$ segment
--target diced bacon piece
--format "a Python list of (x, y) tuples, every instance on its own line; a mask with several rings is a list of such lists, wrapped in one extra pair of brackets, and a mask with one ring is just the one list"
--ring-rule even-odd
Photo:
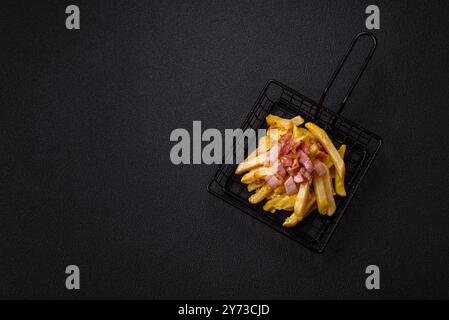
[(316, 159), (313, 163), (314, 167), (314, 172), (319, 176), (323, 176), (326, 172), (325, 166), (321, 161), (317, 160)]
[(313, 174), (311, 172), (307, 171), (305, 171), (304, 175), (303, 173), (304, 178), (310, 182), (311, 183), (313, 179)]
[(277, 176), (273, 174), (266, 177), (266, 181), (269, 185), (272, 190), (276, 189), (276, 188), (282, 184), (282, 180), (277, 177)]
[(279, 141), (281, 144), (285, 144), (288, 140), (292, 140), (291, 139), (290, 135), (286, 134), (284, 135), (282, 135), (279, 140)]
[(303, 142), (301, 145), (301, 149), (307, 154), (309, 153), (309, 149), (310, 147), (308, 143), (304, 141)]
[(293, 144), (291, 150), (292, 148), (293, 152), (297, 153), (299, 149), (300, 150), (301, 148), (303, 143), (302, 139), (301, 141), (296, 142)]
[(307, 155), (304, 151), (300, 150), (299, 153), (300, 156), (299, 161), (305, 168), (308, 172), (312, 172), (313, 170), (313, 164), (309, 157)]
[(286, 173), (286, 171), (284, 167), (281, 162), (278, 162), (277, 165), (277, 174), (279, 174), (282, 178), (285, 177)]
[(292, 158), (283, 156), (281, 159), (281, 163), (284, 168), (291, 167), (293, 163), (293, 159)]
[(298, 166), (294, 167), (287, 168), (287, 171), (290, 176), (294, 176), (299, 173), (300, 169), (300, 167)]
[(302, 172), (298, 172), (294, 177), (295, 184), (296, 183), (303, 183), (301, 182), (305, 181), (305, 179), (301, 173)]
[(293, 144), (293, 142), (290, 136), (289, 135), (285, 135), (280, 138), (280, 144), (281, 146), (280, 150), (280, 154), (287, 154), (290, 150)]
[(298, 192), (298, 190), (294, 180), (293, 177), (290, 177), (285, 181), (284, 186), (285, 189), (287, 194), (290, 195)]

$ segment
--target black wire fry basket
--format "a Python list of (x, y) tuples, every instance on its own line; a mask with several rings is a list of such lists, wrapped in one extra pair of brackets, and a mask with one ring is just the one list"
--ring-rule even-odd
[[(346, 174), (345, 179), (346, 197), (335, 197), (337, 208), (333, 216), (322, 215), (314, 211), (293, 228), (283, 228), (282, 223), (291, 213), (280, 211), (275, 213), (265, 212), (262, 208), (262, 204), (254, 205), (248, 202), (250, 194), (240, 181), (241, 177), (234, 174), (237, 164), (221, 164), (215, 172), (208, 185), (208, 191), (214, 195), (310, 249), (319, 253), (323, 252), (363, 178), (374, 159), (381, 146), (382, 142), (380, 137), (357, 124), (344, 118), (341, 114), (348, 99), (361, 77), (374, 53), (377, 46), (377, 41), (374, 35), (365, 31), (355, 36), (345, 54), (331, 77), (318, 102), (275, 80), (268, 81), (251, 110), (245, 118), (240, 129), (245, 130), (250, 128), (255, 130), (266, 128), (265, 117), (271, 113), (282, 117), (289, 118), (299, 115), (303, 117), (306, 122), (310, 121), (315, 123), (326, 131), (337, 148), (342, 144), (347, 144), (347, 150), (345, 156)], [(369, 51), (336, 112), (323, 106), (325, 98), (356, 44), (363, 36), (372, 39), (372, 45)], [(234, 158), (237, 152), (248, 154), (247, 146), (241, 141), (237, 141), (229, 152)]]

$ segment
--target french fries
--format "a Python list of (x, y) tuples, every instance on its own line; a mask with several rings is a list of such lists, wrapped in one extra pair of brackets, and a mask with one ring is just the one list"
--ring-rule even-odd
[(303, 124), (304, 123), (304, 119), (300, 116), (299, 115), (289, 120), (291, 121), (293, 126), (297, 127)]
[(306, 127), (320, 142), (329, 155), (335, 167), (338, 174), (343, 177), (345, 173), (345, 165), (343, 160), (330, 139), (325, 131), (313, 123), (309, 122), (305, 124)]
[[(346, 195), (346, 191), (344, 185), (344, 176), (340, 176), (339, 174), (335, 174), (335, 181), (334, 179), (335, 185), (335, 190), (337, 194), (343, 197), (347, 196)], [(346, 149), (346, 145), (342, 145), (338, 151), (342, 159), (344, 158), (345, 153)]]
[(293, 126), (293, 137), (295, 141), (305, 140), (307, 141), (313, 138), (313, 135), (306, 129), (302, 127)]
[(332, 216), (336, 210), (336, 204), (334, 196), (346, 196), (344, 181), (346, 170), (344, 160), (347, 146), (343, 145), (337, 150), (327, 133), (321, 128), (312, 122), (304, 123), (304, 119), (299, 116), (289, 119), (270, 114), (265, 118), (269, 127), (266, 135), (259, 140), (258, 147), (241, 163), (237, 167), (235, 174), (243, 174), (241, 182), (247, 185), (248, 192), (254, 192), (247, 200), (252, 204), (257, 204), (266, 199), (263, 210), (272, 214), (277, 211), (292, 212), (285, 220), (282, 225), (287, 228), (293, 227), (315, 210), (322, 215)]
[(272, 128), (280, 128), (287, 129), (287, 130), (291, 129), (293, 124), (290, 119), (285, 119), (271, 114), (266, 117), (266, 121), (268, 125)]
[(292, 211), (293, 209), (296, 198), (296, 195), (280, 194), (276, 195), (266, 202), (263, 208), (266, 211), (274, 213), (277, 210), (281, 210)]
[(272, 191), (271, 187), (267, 184), (265, 184), (265, 185), (258, 189), (257, 190), (254, 194), (249, 197), (248, 201), (253, 204), (256, 204), (267, 198)]
[(253, 183), (257, 181), (258, 180), (264, 179), (268, 176), (275, 173), (275, 169), (272, 167), (267, 167), (264, 166), (253, 169), (244, 175), (243, 176), (241, 180), (242, 183), (247, 184)]
[(267, 157), (266, 153), (262, 153), (264, 154), (257, 155), (246, 161), (241, 162), (238, 166), (235, 173), (237, 174), (241, 174), (254, 168), (262, 165), (267, 161)]
[(325, 195), (327, 199), (328, 207), (326, 212), (328, 216), (332, 216), (335, 212), (336, 208), (336, 205), (333, 194), (333, 190), (332, 181), (330, 175), (329, 170), (326, 166), (325, 168), (325, 172), (326, 171), (323, 177), (324, 183)]
[(260, 182), (256, 182), (248, 184), (247, 188), (248, 192), (250, 192), (254, 191), (259, 188), (265, 184), (266, 183), (262, 181)]
[(308, 182), (303, 182), (302, 184), (301, 182), (299, 189), (295, 202), (294, 208), (294, 212), (291, 216), (287, 218), (283, 224), (284, 227), (291, 227), (295, 225), (305, 217), (306, 209), (310, 186)]
[(325, 185), (324, 178), (323, 176), (315, 176), (314, 179), (314, 192), (315, 192), (318, 211), (319, 213), (324, 215), (327, 214), (328, 209), (329, 207), (328, 198), (326, 194), (326, 189)]

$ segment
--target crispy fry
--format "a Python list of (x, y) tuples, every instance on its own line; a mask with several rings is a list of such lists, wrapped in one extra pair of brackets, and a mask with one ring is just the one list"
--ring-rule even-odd
[(261, 180), (270, 175), (274, 173), (275, 173), (275, 169), (272, 167), (265, 167), (264, 166), (253, 169), (244, 175), (243, 176), (241, 180), (242, 183), (247, 184), (253, 183), (257, 181), (257, 180)]
[[(269, 198), (271, 198), (267, 202), (263, 208), (266, 211), (274, 212), (277, 210), (293, 211), (297, 196), (297, 194), (290, 195), (284, 194), (278, 194), (272, 193)], [(315, 197), (313, 194), (309, 194), (308, 199), (306, 206), (306, 211), (315, 201)]]
[(253, 204), (256, 204), (268, 197), (272, 191), (272, 190), (268, 184), (265, 184), (265, 185), (258, 189), (257, 190), (254, 194), (249, 197), (248, 201)]
[(274, 212), (276, 209), (276, 205), (282, 200), (285, 195), (276, 194), (272, 194), (270, 197), (270, 198), (265, 204), (263, 207), (263, 210), (271, 212)]
[[(344, 197), (346, 196), (346, 192), (344, 184), (344, 176), (340, 176), (339, 174), (335, 174), (334, 185), (335, 183), (335, 190), (337, 194)], [(338, 152), (343, 160), (345, 153), (346, 149), (346, 145), (343, 144), (338, 151)]]
[(266, 121), (269, 126), (273, 128), (282, 128), (287, 130), (291, 130), (293, 125), (290, 119), (281, 118), (281, 117), (270, 114), (266, 117)]
[(317, 204), (315, 200), (314, 201), (310, 203), (310, 205), (307, 210), (305, 216), (307, 216), (313, 211), (317, 209)]
[(326, 166), (328, 169), (332, 169), (330, 168), (334, 169), (333, 171), (335, 171), (335, 169), (334, 164), (330, 158), (329, 156), (327, 157), (323, 160), (323, 162)]
[(310, 186), (308, 182), (304, 182), (300, 184), (300, 185), (295, 202), (294, 208), (294, 212), (291, 216), (287, 218), (283, 224), (284, 227), (292, 227), (294, 226), (305, 217), (307, 201), (309, 193), (309, 190)]
[(335, 167), (331, 166), (332, 167), (328, 167), (329, 169), (329, 173), (330, 171), (331, 178), (335, 178)]
[(306, 206), (305, 213), (304, 217), (306, 217), (313, 211), (317, 209), (316, 199), (314, 194), (312, 190), (310, 190), (311, 192), (309, 193), (308, 200)]
[(319, 150), (319, 149), (316, 143), (314, 143), (310, 145), (309, 150), (309, 155), (312, 157), (314, 157), (318, 154)]
[(314, 190), (315, 193), (318, 210), (319, 213), (324, 215), (327, 214), (327, 213), (329, 206), (328, 198), (326, 194), (326, 190), (324, 180), (324, 174), (323, 176), (319, 176), (315, 175), (313, 180)]
[(295, 142), (302, 140), (308, 141), (313, 138), (313, 136), (310, 132), (310, 131), (302, 127), (295, 127), (297, 126), (293, 127), (293, 138)]
[(267, 160), (267, 155), (265, 154), (261, 154), (254, 157), (249, 160), (241, 162), (237, 167), (235, 174), (241, 174), (254, 168), (259, 166), (264, 165)]
[[(310, 208), (313, 207), (313, 204), (316, 204), (316, 198), (313, 192), (313, 190), (309, 190), (308, 202), (306, 206), (306, 210), (307, 214), (310, 213)], [(316, 210), (316, 207), (315, 208)]]
[(327, 198), (328, 207), (326, 212), (328, 216), (332, 216), (335, 212), (336, 208), (336, 204), (334, 199), (333, 192), (332, 180), (330, 176), (329, 170), (326, 166), (325, 168), (325, 172), (324, 176), (322, 176), (324, 184), (325, 191), (325, 195)]
[(248, 184), (247, 188), (248, 192), (251, 192), (259, 188), (265, 184), (265, 181), (260, 181), (262, 182), (256, 182)]
[(308, 130), (318, 139), (325, 149), (330, 157), (336, 169), (336, 171), (342, 178), (345, 173), (345, 165), (343, 160), (330, 139), (325, 131), (315, 124), (310, 122), (304, 124)]
[(299, 126), (304, 123), (304, 119), (300, 116), (299, 115), (289, 120), (291, 121), (293, 126)]
[(280, 194), (285, 193), (285, 189), (283, 184), (282, 184), (274, 190), (273, 191), (274, 194)]
[(338, 150), (338, 152), (342, 158), (343, 160), (344, 158), (347, 147), (345, 144), (342, 144)]
[(293, 211), (295, 202), (297, 197), (296, 193), (292, 195), (286, 195), (279, 201), (275, 207), (275, 209), (280, 210)]
[(286, 134), (287, 130), (275, 128), (269, 128), (267, 131), (266, 135), (260, 138), (256, 149), (253, 150), (242, 163), (245, 162), (249, 161), (257, 156), (264, 154), (270, 150), (271, 144), (272, 143), (276, 143), (282, 135)]

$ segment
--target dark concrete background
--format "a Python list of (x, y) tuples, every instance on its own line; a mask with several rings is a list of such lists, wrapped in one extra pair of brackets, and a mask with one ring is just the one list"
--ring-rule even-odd
[[(443, 1), (375, 1), (381, 10), (381, 30), (374, 31), (379, 41), (378, 50), (346, 108), (344, 115), (384, 138), (384, 144), (324, 254), (317, 255), (207, 193), (206, 184), (215, 168), (205, 165), (175, 166), (170, 163), (170, 132), (177, 127), (191, 128), (192, 120), (202, 120), (204, 127), (237, 128), (267, 80), (273, 77), (316, 99), (354, 34), (364, 30), (365, 8), (372, 1), (76, 1), (81, 10), (81, 31), (65, 30), (67, 1), (40, 2), (13, 1), (1, 2), (0, 19), (2, 45), (0, 81), (0, 298), (156, 298), (160, 299), (233, 298), (307, 299), (449, 298), (449, 277), (448, 122), (449, 118), (448, 5)], [(81, 291), (66, 291), (64, 269), (71, 263), (81, 268)], [(365, 290), (365, 269), (370, 263), (381, 267), (381, 291)]]

